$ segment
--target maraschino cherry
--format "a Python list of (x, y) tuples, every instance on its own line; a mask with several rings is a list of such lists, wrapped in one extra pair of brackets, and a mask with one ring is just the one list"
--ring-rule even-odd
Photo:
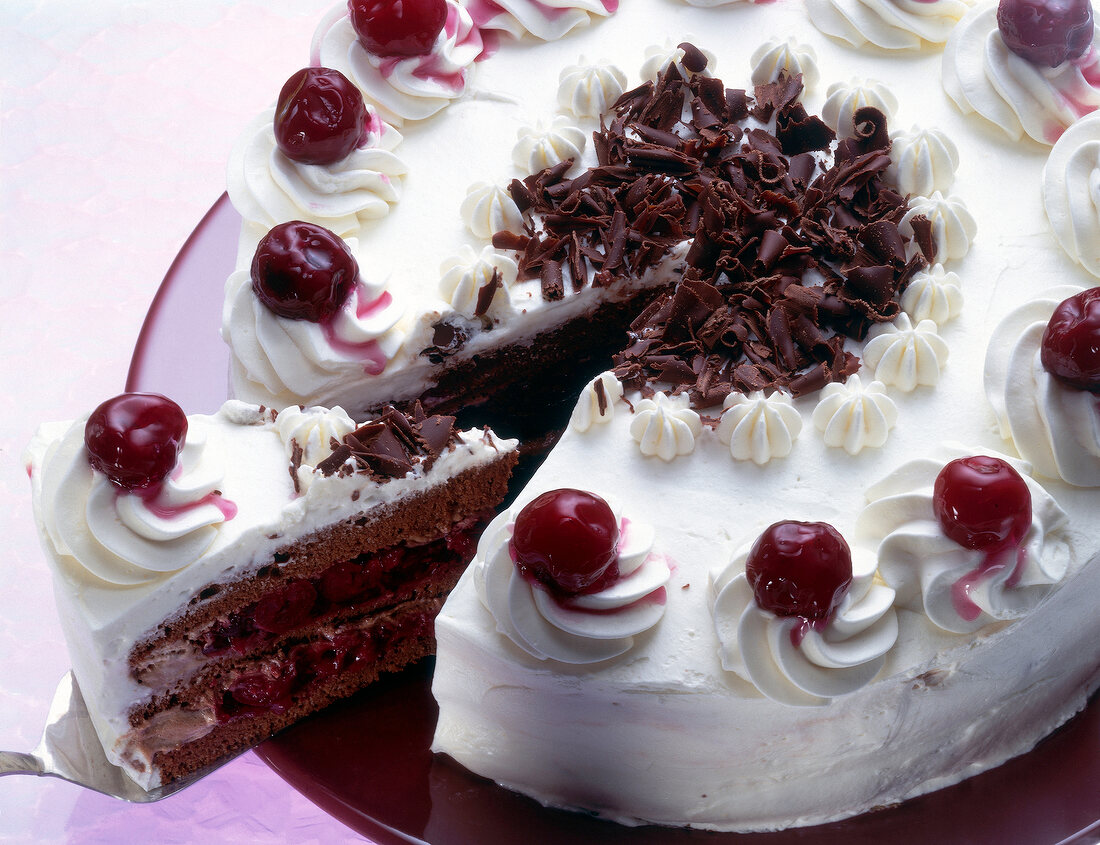
[(350, 0), (348, 6), (353, 27), (365, 49), (375, 55), (389, 57), (404, 57), (420, 55), (430, 52), (447, 19), (447, 6), (444, 0)]
[(252, 286), (257, 297), (274, 313), (285, 318), (320, 323), (336, 312), (346, 300), (358, 275), (357, 262), (341, 238), (321, 226), (301, 221), (292, 221), (273, 227), (257, 246), (251, 267)]
[(1016, 545), (1028, 531), (1032, 520), (1031, 495), (1026, 483), (1016, 470), (1000, 458), (979, 455), (956, 459), (948, 463), (937, 476), (933, 490), (933, 509), (940, 526), (948, 537), (968, 549), (996, 552)]
[(1000, 0), (997, 12), (998, 27), (1005, 45), (1013, 52), (1035, 65), (1055, 67), (1065, 61), (1079, 58), (1085, 54), (1093, 41), (1094, 29), (1092, 8), (1089, 0)]
[(611, 507), (600, 497), (582, 490), (563, 488), (543, 493), (524, 507), (517, 516), (510, 544), (511, 555), (520, 572), (544, 585), (559, 595), (574, 596), (598, 589), (617, 573), (619, 526)]
[(813, 621), (829, 620), (840, 605), (853, 579), (850, 548), (840, 534), (831, 524), (819, 522), (780, 521), (767, 528), (754, 543), (746, 562), (746, 578), (753, 589), (756, 603), (762, 608), (784, 617), (796, 616)]
[(1043, 367), (1055, 378), (1071, 387), (1096, 393), (1100, 391), (1100, 287), (1089, 289), (1070, 297), (1059, 304), (1052, 315), (1042, 338), (1040, 356)]
[(367, 109), (360, 91), (339, 71), (326, 68), (313, 67), (300, 70), (290, 77), (281, 90), (275, 111), (274, 132), (278, 147), (289, 159), (306, 164), (331, 164), (343, 159), (357, 147), (366, 131)]
[(104, 402), (93, 411), (86, 423), (84, 438), (91, 466), (105, 475), (115, 485), (125, 490), (142, 489), (161, 481), (174, 469), (188, 429), (187, 417), (177, 403), (161, 395), (149, 393), (125, 393)]

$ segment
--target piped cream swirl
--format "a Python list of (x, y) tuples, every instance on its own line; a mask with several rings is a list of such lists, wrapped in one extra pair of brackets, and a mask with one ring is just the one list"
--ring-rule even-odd
[(650, 553), (654, 538), (652, 526), (624, 518), (614, 509), (622, 527), (618, 553), (619, 578), (601, 591), (565, 599), (553, 597), (545, 587), (520, 575), (508, 548), (518, 510), (502, 513), (486, 528), (475, 559), (473, 577), (482, 602), (496, 622), (498, 632), (536, 659), (583, 665), (609, 660), (629, 651), (637, 636), (657, 625), (665, 613), (665, 586), (672, 574), (663, 558)]
[(1031, 493), (1032, 523), (1017, 550), (1010, 550), (1004, 561), (988, 561), (986, 551), (967, 549), (944, 534), (934, 513), (933, 488), (937, 475), (950, 460), (972, 454), (989, 454), (951, 447), (935, 458), (920, 458), (905, 464), (867, 491), (868, 504), (857, 518), (855, 542), (876, 552), (881, 577), (897, 591), (897, 604), (924, 613), (936, 626), (953, 633), (969, 633), (995, 621), (1009, 621), (1029, 614), (1065, 575), (1072, 553), (1062, 532), (1067, 517), (1047, 492), (1027, 474), (1026, 467), (1015, 465)]
[(186, 439), (174, 470), (160, 483), (142, 491), (123, 491), (90, 465), (84, 443), (84, 419), (74, 422), (46, 454), (40, 474), (42, 486), (40, 514), (52, 543), (77, 576), (92, 577), (99, 583), (125, 587), (143, 584), (188, 565), (198, 559), (216, 538), (218, 526), (235, 513), (234, 505), (216, 494), (222, 479), (220, 467), (226, 459), (220, 452), (215, 428), (207, 425), (202, 417), (190, 417)]
[(709, 576), (715, 628), (720, 645), (719, 655), (723, 668), (753, 684), (764, 696), (784, 704), (795, 706), (825, 705), (832, 698), (857, 690), (870, 682), (878, 674), (897, 638), (898, 626), (894, 605), (894, 590), (876, 581), (874, 556), (852, 552), (853, 581), (840, 606), (825, 625), (813, 624), (800, 617), (782, 617), (758, 606), (744, 570), (751, 544), (740, 549), (726, 568)]
[(1039, 143), (1050, 145), (1076, 120), (1100, 106), (1100, 90), (1091, 83), (1096, 80), (1098, 57), (1094, 46), (1081, 59), (1064, 62), (1053, 68), (1033, 64), (1008, 49), (997, 27), (997, 4), (984, 4), (965, 15), (952, 33), (944, 51), (942, 77), (945, 90), (963, 113), (976, 113), (996, 125), (1016, 141), (1026, 134)]
[(619, 4), (617, 0), (525, 0), (467, 0), (466, 5), (480, 29), (502, 31), (518, 39), (528, 33), (541, 40), (550, 41), (558, 39), (576, 27), (589, 25), (593, 18), (605, 17), (614, 12)]
[(1100, 113), (1082, 119), (1070, 127), (1053, 146), (1042, 173), (1042, 199), (1048, 220), (1059, 243), (1068, 255), (1095, 276), (1100, 276)]
[(466, 7), (454, 0), (447, 0), (446, 24), (428, 53), (409, 57), (384, 57), (371, 54), (359, 42), (345, 5), (334, 9), (321, 23), (314, 36), (312, 54), (314, 63), (339, 70), (358, 86), (368, 102), (374, 105), (389, 122), (400, 125), (405, 121), (422, 120), (438, 112), (463, 94), (474, 63), (482, 54), (484, 47), (479, 30)]
[(928, 45), (943, 45), (958, 22), (970, 8), (971, 3), (964, 0), (808, 0), (807, 5), (810, 17), (815, 26), (824, 33), (857, 48), (870, 44), (886, 50), (917, 50)]
[(1100, 487), (1100, 397), (1090, 392), (1073, 388), (1052, 377), (1043, 366), (1040, 357), (1042, 336), (1055, 309), (1063, 300), (1082, 291), (1078, 286), (1064, 286), (1045, 292), (1042, 296), (1015, 309), (997, 326), (990, 338), (985, 361), (984, 380), (986, 394), (996, 414), (1002, 437), (1011, 441), (1020, 455), (1033, 465), (1037, 475), (1059, 479), (1080, 487)]

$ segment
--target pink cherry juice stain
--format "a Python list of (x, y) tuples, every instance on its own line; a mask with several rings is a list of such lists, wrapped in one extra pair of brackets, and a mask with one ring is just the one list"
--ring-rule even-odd
[[(238, 507), (233, 501), (226, 498), (217, 491), (213, 491), (198, 500), (181, 505), (168, 505), (158, 501), (163, 491), (163, 484), (155, 484), (144, 490), (133, 491), (134, 495), (138, 495), (147, 509), (157, 518), (169, 521), (176, 519), (200, 507), (212, 505), (221, 512), (224, 520), (228, 521), (234, 518), (238, 512)], [(173, 477), (179, 477), (179, 471), (173, 470)], [(118, 495), (125, 495), (121, 490)]]
[[(985, 580), (1004, 570), (1006, 566), (1013, 565), (1013, 569), (1005, 583), (1005, 587), (1010, 588), (1015, 587), (1020, 582), (1027, 559), (1026, 549), (1021, 541), (1018, 545), (1012, 545), (988, 552), (979, 566), (962, 577), (952, 585), (951, 594), (954, 609), (963, 620), (971, 622), (978, 618), (982, 611), (971, 597), (973, 590)], [(1014, 553), (1015, 559), (1014, 565), (1011, 559)]]
[(827, 627), (829, 618), (814, 620), (804, 617), (799, 617), (799, 622), (790, 629), (790, 637), (792, 645), (796, 648), (800, 647), (804, 639), (811, 629), (818, 631), (818, 633), (822, 633)]
[[(378, 375), (383, 372), (389, 360), (376, 340), (372, 339), (360, 342), (348, 341), (337, 335), (333, 320), (329, 319), (321, 324), (322, 331), (326, 341), (333, 350), (353, 360), (361, 360), (364, 364), (364, 372), (369, 375)], [(358, 286), (351, 295), (356, 296), (355, 311), (357, 319), (361, 320), (369, 318), (387, 309), (393, 302), (392, 296), (387, 290), (373, 300), (365, 301), (360, 295)]]

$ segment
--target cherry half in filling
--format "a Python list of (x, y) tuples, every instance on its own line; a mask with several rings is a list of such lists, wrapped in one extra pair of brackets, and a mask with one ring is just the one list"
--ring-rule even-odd
[(341, 238), (321, 226), (301, 221), (292, 221), (277, 225), (268, 232), (257, 246), (251, 266), (251, 279), (254, 292), (270, 311), (285, 318), (320, 323), (331, 317), (343, 305), (353, 288), (359, 273), (358, 264)]
[(143, 393), (125, 393), (104, 402), (93, 411), (85, 426), (84, 440), (91, 466), (105, 475), (115, 485), (125, 490), (139, 490), (160, 482), (167, 477), (175, 466), (184, 443), (188, 425), (186, 416), (180, 406), (161, 394)]
[(938, 475), (933, 488), (933, 511), (945, 535), (965, 548), (985, 552), (985, 557), (978, 567), (965, 575), (953, 586), (954, 607), (963, 620), (972, 621), (982, 612), (969, 596), (977, 583), (1007, 565), (1016, 567), (1007, 583), (1010, 587), (1021, 575), (1024, 562), (1022, 542), (1032, 522), (1031, 495), (1026, 483), (1016, 470), (1002, 459), (989, 456), (971, 456), (950, 461)]
[(341, 161), (360, 144), (367, 130), (368, 112), (361, 93), (343, 74), (334, 69), (310, 67), (298, 71), (287, 80), (280, 92), (274, 118), (274, 132), (278, 148), (289, 158), (299, 163), (324, 165)]
[(599, 591), (618, 576), (617, 558), (620, 529), (614, 513), (605, 500), (595, 494), (571, 488), (562, 488), (543, 493), (525, 506), (517, 516), (509, 548), (512, 559), (522, 575), (543, 585), (560, 598)]
[(447, 19), (447, 6), (444, 0), (350, 0), (348, 4), (352, 25), (363, 47), (374, 55), (388, 57), (404, 57), (422, 55), (430, 52)]
[(1093, 14), (1090, 0), (1000, 0), (997, 12), (998, 27), (1005, 45), (1013, 52), (1035, 65), (1055, 67), (1065, 61), (1082, 58), (1091, 46), (1094, 34)]
[[(782, 617), (800, 617), (813, 627), (822, 627), (831, 619), (847, 593), (853, 578), (851, 555), (847, 542), (834, 527), (824, 522), (788, 521), (778, 522), (768, 527), (755, 542), (746, 560), (746, 576), (758, 606)], [(806, 629), (806, 624), (791, 630), (792, 640), (797, 646)]]
[(1070, 387), (1100, 394), (1100, 287), (1088, 289), (1068, 298), (1058, 305), (1051, 317), (1041, 341), (1040, 359), (1043, 366), (1052, 376)]

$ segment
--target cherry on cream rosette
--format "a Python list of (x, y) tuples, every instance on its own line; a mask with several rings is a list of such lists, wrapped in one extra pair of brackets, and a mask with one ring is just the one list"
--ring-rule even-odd
[(781, 521), (770, 526), (749, 546), (744, 546), (722, 570), (710, 574), (710, 586), (715, 628), (718, 637), (722, 667), (749, 682), (770, 699), (792, 706), (814, 706), (862, 688), (878, 674), (897, 638), (898, 626), (894, 605), (894, 591), (875, 578), (875, 559), (868, 554), (852, 554), (847, 542), (833, 526), (819, 522)]
[(556, 40), (578, 26), (587, 26), (595, 18), (605, 17), (615, 12), (620, 0), (467, 0), (465, 5), (481, 30), (494, 30), (506, 33), (517, 39), (529, 34), (544, 41)]
[(204, 417), (187, 418), (177, 404), (158, 394), (128, 393), (105, 401), (86, 419), (72, 423), (44, 455), (43, 470), (35, 474), (34, 484), (41, 484), (42, 517), (47, 534), (74, 577), (89, 578), (96, 583), (128, 587), (147, 583), (196, 561), (213, 542), (220, 524), (236, 515), (236, 505), (219, 494), (225, 457), (219, 452), (215, 429), (206, 425)]
[(1090, 0), (1054, 2), (1047, 0), (1003, 0), (996, 6), (984, 4), (977, 6), (960, 21), (948, 40), (943, 57), (942, 82), (947, 93), (963, 113), (975, 113), (999, 127), (1016, 141), (1027, 135), (1041, 144), (1052, 145), (1074, 121), (1100, 107), (1100, 87), (1096, 86), (1100, 70), (1095, 46), (1096, 30)]
[(375, 106), (386, 120), (399, 126), (405, 121), (423, 120), (437, 113), (463, 94), (475, 61), (482, 57), (484, 46), (480, 31), (466, 6), (456, 0), (407, 0), (399, 4), (392, 0), (352, 0), (335, 8), (323, 19), (314, 36), (312, 48), (312, 63), (341, 70), (361, 90), (366, 100)]
[(356, 236), (365, 222), (386, 216), (400, 197), (400, 190), (407, 168), (394, 151), (403, 137), (365, 104), (359, 91), (341, 72), (326, 68), (304, 68), (290, 77), (282, 89), (276, 105), (257, 116), (238, 139), (231, 154), (227, 171), (227, 189), (232, 203), (243, 219), (241, 251), (249, 257), (258, 240), (273, 226), (293, 219), (319, 224), (343, 237)]
[(973, 0), (808, 0), (807, 7), (811, 20), (818, 29), (830, 36), (857, 48), (870, 44), (886, 50), (918, 50), (929, 45), (942, 46), (957, 23), (971, 7)]
[(866, 491), (868, 503), (857, 519), (855, 541), (875, 551), (882, 579), (897, 591), (897, 605), (921, 612), (940, 629), (959, 634), (971, 633), (993, 622), (1014, 620), (1030, 613), (1065, 575), (1073, 554), (1063, 533), (1067, 517), (1051, 496), (1019, 466), (1000, 456), (951, 447), (940, 457), (919, 458), (905, 464)]
[(485, 531), (474, 562), (474, 578), (481, 600), (495, 620), (498, 631), (533, 658), (584, 666), (618, 657), (632, 648), (635, 638), (657, 625), (664, 615), (670, 569), (663, 557), (650, 553), (654, 538), (653, 528), (620, 513), (600, 497), (586, 491), (566, 488), (545, 492), (520, 509), (513, 509), (498, 516)]
[(238, 270), (227, 279), (222, 334), (231, 349), (234, 391), (239, 399), (272, 405), (271, 396), (278, 397), (278, 407), (307, 403), (307, 397), (324, 397), (350, 381), (381, 373), (400, 348), (405, 333), (397, 326), (405, 308), (381, 282), (364, 277), (352, 252), (354, 241), (347, 243), (324, 228), (298, 220), (274, 227), (259, 243), (250, 269)]
[(1002, 436), (1013, 443), (1018, 453), (1033, 466), (1036, 474), (1081, 487), (1100, 487), (1100, 289), (1063, 286), (1052, 290), (1010, 312), (991, 334), (985, 362), (984, 377), (986, 394), (996, 413)]

